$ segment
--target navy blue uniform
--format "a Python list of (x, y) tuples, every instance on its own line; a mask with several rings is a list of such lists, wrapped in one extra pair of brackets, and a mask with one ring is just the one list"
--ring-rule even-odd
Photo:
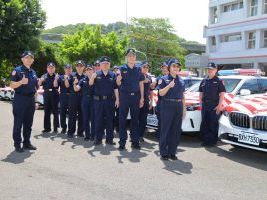
[(69, 104), (70, 88), (66, 88), (64, 79), (64, 75), (60, 75), (62, 76), (59, 76), (58, 83), (60, 90), (60, 94), (59, 98), (60, 102), (60, 123), (63, 133), (65, 133), (67, 129), (67, 125), (66, 121), (68, 110)]
[[(177, 149), (180, 139), (182, 122), (183, 110), (183, 94), (185, 90), (185, 85), (183, 80), (178, 76), (174, 79), (175, 86), (168, 91), (165, 96), (163, 96), (160, 102), (161, 103), (160, 108), (161, 129), (160, 134), (160, 141), (159, 143), (161, 156), (171, 156), (176, 154)], [(174, 78), (170, 75), (167, 75), (160, 78), (158, 88), (161, 89), (165, 88)]]
[(59, 126), (58, 110), (59, 98), (58, 87), (54, 87), (53, 83), (55, 79), (55, 74), (51, 75), (50, 75), (47, 73), (42, 76), (44, 79), (44, 81), (42, 83), (44, 91), (43, 98), (44, 96), (44, 130), (49, 131), (51, 131), (51, 122), (50, 118), (52, 112), (53, 115), (53, 125), (55, 132)]
[[(160, 103), (161, 97), (158, 93), (158, 100), (156, 106), (155, 112), (157, 116), (158, 122), (158, 128), (156, 134), (156, 136), (159, 140), (160, 136), (161, 125), (160, 114)], [(159, 80), (164, 76), (162, 75), (161, 75), (157, 77), (156, 82), (156, 89), (158, 86)]]
[(30, 68), (23, 66), (16, 67), (12, 73), (11, 81), (18, 82), (23, 78), (23, 75), (25, 75), (25, 78), (28, 78), (28, 84), (21, 86), (15, 89), (15, 93), (13, 103), (14, 126), (13, 127), (13, 136), (14, 144), (15, 148), (19, 147), (22, 141), (21, 132), (22, 125), (23, 127), (23, 145), (31, 145), (30, 139), (35, 108), (35, 98), (34, 96), (37, 90), (38, 86), (37, 76), (34, 70)]
[(138, 145), (139, 144), (138, 121), (139, 113), (140, 95), (140, 91), (139, 82), (144, 80), (144, 77), (139, 67), (134, 66), (132, 70), (128, 65), (123, 65), (120, 69), (122, 80), (120, 87), (120, 96), (119, 119), (119, 128), (120, 142), (120, 146), (125, 146), (127, 138), (126, 123), (128, 113), (130, 109), (131, 119), (131, 140), (134, 145)]
[(211, 79), (207, 78), (203, 79), (200, 85), (199, 91), (203, 93), (202, 104), (202, 121), (200, 131), (201, 131), (201, 135), (204, 143), (212, 145), (216, 144), (216, 143), (218, 139), (218, 126), (219, 126), (218, 122), (220, 115), (219, 113), (217, 116), (215, 108), (219, 103), (220, 96), (218, 95), (222, 92), (225, 92), (225, 88), (222, 81), (216, 75), (215, 77)]
[(69, 112), (68, 131), (68, 135), (72, 137), (74, 134), (76, 130), (76, 122), (78, 118), (78, 126), (77, 135), (83, 137), (83, 130), (84, 132), (83, 126), (83, 122), (81, 106), (82, 98), (82, 91), (76, 92), (75, 92), (73, 87), (75, 76), (78, 80), (79, 81), (85, 77), (85, 76), (83, 73), (81, 76), (76, 72), (71, 75), (69, 80), (70, 88), (69, 107)]
[[(106, 128), (106, 141), (109, 142), (113, 142), (114, 135), (113, 131), (114, 127), (113, 125), (115, 112), (114, 103), (115, 105), (115, 98), (114, 89), (117, 89), (116, 78), (116, 74), (111, 71), (109, 71), (107, 75), (104, 75), (104, 73), (101, 69), (101, 71), (96, 72), (97, 75), (94, 81), (94, 107), (95, 111), (96, 141), (102, 141), (102, 140), (104, 133), (104, 128)], [(102, 125), (105, 124), (105, 126)]]
[(95, 127), (94, 108), (93, 99), (94, 87), (89, 85), (89, 79), (86, 75), (86, 77), (80, 80), (78, 84), (82, 91), (82, 105), (83, 121), (83, 125), (85, 133), (85, 137), (92, 140), (95, 138)]
[(152, 81), (152, 80), (151, 76), (147, 75), (145, 75), (144, 79), (148, 79), (149, 82), (148, 83), (144, 83), (144, 105), (141, 109), (140, 107), (139, 118), (139, 135), (140, 137), (144, 137), (144, 135), (147, 123), (147, 116), (149, 111), (150, 93), (150, 88)]

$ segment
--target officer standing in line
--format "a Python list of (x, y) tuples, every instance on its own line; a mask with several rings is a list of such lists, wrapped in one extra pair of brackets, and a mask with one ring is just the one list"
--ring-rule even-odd
[(141, 71), (144, 76), (145, 80), (144, 81), (144, 105), (141, 109), (140, 107), (139, 120), (139, 131), (140, 137), (139, 135), (140, 141), (140, 142), (144, 142), (144, 134), (146, 129), (147, 121), (147, 116), (149, 111), (150, 105), (150, 96), (152, 95), (151, 92), (152, 92), (150, 88), (152, 81), (152, 79), (150, 75), (148, 74), (150, 65), (149, 64), (147, 61), (144, 61), (141, 65)]
[[(29, 51), (25, 51), (22, 55), (21, 58), (23, 65), (17, 67), (13, 70), (11, 78), (11, 82), (10, 87), (14, 89), (15, 93), (13, 103), (13, 113), (14, 119), (13, 132), (13, 136), (15, 151), (20, 153), (24, 151), (24, 149), (32, 150), (36, 150), (37, 148), (31, 144), (30, 138), (32, 129), (32, 126), (35, 109), (35, 95), (38, 87), (38, 83), (37, 76), (35, 72), (31, 67), (34, 61), (34, 57), (33, 53)], [(22, 139), (21, 134), (21, 130), (23, 126), (23, 149), (21, 146)]]
[(95, 61), (94, 65), (94, 69), (96, 72), (102, 70), (100, 68), (100, 64), (98, 59), (97, 61)]
[(168, 69), (171, 74), (163, 76), (160, 80), (158, 84), (159, 90), (159, 94), (162, 98), (160, 107), (161, 109), (160, 113), (161, 121), (161, 128), (159, 145), (160, 147), (160, 152), (162, 160), (168, 160), (169, 158), (173, 160), (177, 160), (176, 151), (177, 153), (177, 147), (179, 143), (180, 139), (182, 123), (182, 120), (186, 113), (185, 106), (185, 101), (184, 97), (185, 85), (183, 80), (177, 75), (180, 70), (181, 66), (179, 59), (171, 59), (168, 64)]
[[(115, 110), (114, 125), (114, 129), (117, 131), (115, 132), (119, 132), (119, 108), (116, 108), (115, 106)], [(116, 75), (120, 73), (119, 71), (119, 67), (118, 66), (114, 66), (112, 70)]]
[(86, 141), (90, 141), (88, 140), (94, 141), (95, 135), (95, 122), (92, 114), (93, 104), (94, 106), (93, 101), (94, 87), (89, 85), (89, 81), (92, 77), (93, 71), (92, 65), (88, 64), (86, 67), (86, 76), (82, 79), (81, 79), (77, 85), (74, 85), (74, 90), (77, 92), (81, 90), (82, 90), (82, 104), (83, 124), (85, 133), (85, 137), (84, 140)]
[[(116, 74), (110, 70), (110, 58), (106, 56), (102, 56), (100, 60), (100, 66), (101, 70), (93, 74), (91, 79), (89, 80), (89, 84), (94, 86), (94, 98), (95, 120), (95, 126), (96, 136), (95, 145), (99, 145), (102, 144), (102, 140), (104, 133), (104, 129), (106, 129), (106, 144), (115, 145), (115, 142), (113, 142), (114, 134), (114, 124), (113, 126), (114, 119), (115, 107), (119, 107), (119, 96), (116, 81)], [(103, 125), (105, 120), (105, 128)]]
[(72, 67), (70, 64), (66, 64), (64, 68), (64, 75), (60, 75), (58, 81), (55, 86), (59, 86), (60, 90), (60, 94), (59, 98), (60, 102), (60, 122), (62, 130), (61, 131), (62, 134), (66, 134), (67, 129), (67, 125), (66, 121), (67, 117), (69, 103), (70, 89), (69, 81), (68, 81), (72, 72)]
[(202, 146), (209, 147), (216, 145), (218, 138), (218, 125), (219, 127), (218, 121), (220, 116), (223, 109), (223, 105), (224, 97), (226, 91), (223, 82), (216, 76), (217, 70), (218, 72), (217, 65), (213, 63), (209, 63), (208, 67), (208, 77), (204, 78), (200, 84), (200, 89), (199, 87), (200, 95), (200, 100), (202, 103), (202, 119), (201, 126), (200, 130), (202, 138), (203, 141)]
[(131, 48), (126, 51), (127, 64), (123, 65), (120, 69), (120, 75), (117, 76), (117, 84), (120, 88), (120, 92), (119, 123), (119, 130), (120, 142), (119, 150), (124, 150), (127, 138), (127, 132), (126, 128), (127, 116), (130, 109), (131, 115), (131, 135), (130, 133), (132, 144), (132, 148), (136, 149), (140, 149), (139, 139), (138, 124), (139, 113), (139, 109), (143, 107), (144, 103), (144, 77), (139, 67), (136, 67), (136, 50)]
[[(161, 69), (162, 75), (159, 75), (156, 79), (156, 83), (152, 84), (151, 88), (154, 89), (156, 89), (158, 85), (159, 80), (164, 76), (168, 75), (169, 74), (168, 65), (166, 62), (162, 62), (161, 65)], [(156, 136), (159, 140), (160, 136), (161, 125), (160, 110), (161, 97), (158, 93), (158, 99), (156, 107), (156, 113), (158, 121), (158, 128), (156, 134)]]
[(76, 72), (72, 73), (69, 80), (70, 88), (69, 107), (69, 111), (68, 130), (68, 137), (72, 139), (76, 130), (76, 122), (78, 118), (78, 123), (77, 136), (80, 137), (84, 137), (83, 132), (84, 131), (83, 126), (82, 112), (81, 105), (82, 97), (82, 93), (81, 91), (75, 92), (74, 89), (74, 84), (77, 85), (79, 81), (85, 77), (84, 72), (85, 63), (81, 60), (80, 60), (76, 62)]
[(51, 112), (53, 115), (53, 121), (54, 133), (57, 133), (57, 130), (59, 126), (58, 109), (59, 100), (58, 85), (57, 83), (58, 79), (58, 75), (55, 74), (55, 65), (52, 61), (47, 64), (47, 73), (43, 75), (42, 76), (39, 81), (39, 86), (43, 85), (44, 93), (44, 128), (43, 133), (47, 133), (51, 131), (51, 118), (50, 120)]

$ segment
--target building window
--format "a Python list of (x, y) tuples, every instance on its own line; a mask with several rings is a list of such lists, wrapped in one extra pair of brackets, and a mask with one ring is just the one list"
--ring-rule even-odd
[(218, 7), (213, 7), (212, 10), (211, 14), (212, 12), (212, 24), (214, 24), (218, 22), (217, 8)]
[(238, 41), (242, 40), (242, 38), (241, 33), (237, 33), (239, 34), (224, 35), (221, 37), (221, 41), (223, 42), (227, 42)]
[(216, 46), (216, 37), (214, 36), (212, 37), (211, 38), (211, 44), (212, 46)]
[(264, 0), (264, 7), (263, 5), (264, 12), (262, 13), (267, 14), (267, 0)]
[(248, 49), (254, 49), (255, 48), (256, 40), (256, 33), (254, 32), (249, 32), (248, 35)]
[(263, 47), (266, 48), (267, 48), (267, 30), (265, 30), (263, 36), (264, 36), (263, 41)]
[(238, 1), (234, 3), (225, 5), (223, 7), (223, 12), (227, 12), (234, 11), (240, 9), (244, 8), (243, 7), (243, 0), (242, 1)]
[(251, 0), (250, 5), (250, 16), (256, 16), (258, 12), (258, 0)]

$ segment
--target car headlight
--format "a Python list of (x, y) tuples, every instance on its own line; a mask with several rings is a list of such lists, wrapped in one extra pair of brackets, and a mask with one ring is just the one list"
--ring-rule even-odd
[(189, 111), (201, 110), (201, 105), (199, 104), (193, 104), (195, 105), (186, 106), (186, 110)]
[(230, 113), (228, 111), (224, 110), (222, 114), (226, 117), (230, 117), (229, 116)]

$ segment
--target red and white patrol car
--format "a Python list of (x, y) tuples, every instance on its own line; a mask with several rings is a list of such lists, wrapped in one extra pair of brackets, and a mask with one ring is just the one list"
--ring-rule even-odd
[(239, 146), (261, 151), (267, 152), (267, 93), (263, 94), (249, 96), (240, 98), (227, 106), (219, 122), (219, 138), (224, 142), (235, 146)]
[[(267, 77), (255, 76), (231, 75), (227, 76), (220, 76), (224, 83), (227, 92), (225, 96), (224, 106), (228, 105), (236, 99), (242, 96), (253, 94), (263, 93), (267, 91)], [(200, 132), (201, 116), (201, 107), (199, 99), (199, 87), (200, 83), (194, 85), (185, 92), (185, 96), (187, 111), (186, 116), (182, 124), (182, 132)], [(147, 126), (150, 128), (157, 128), (158, 121), (155, 114), (149, 114), (147, 120)], [(157, 92), (155, 90), (155, 99), (153, 99), (153, 105), (155, 105), (157, 100), (156, 96)]]
[(43, 86), (40, 86), (38, 90), (37, 91), (36, 104), (37, 102), (39, 106), (43, 106), (44, 104), (44, 100), (43, 95), (44, 91)]

